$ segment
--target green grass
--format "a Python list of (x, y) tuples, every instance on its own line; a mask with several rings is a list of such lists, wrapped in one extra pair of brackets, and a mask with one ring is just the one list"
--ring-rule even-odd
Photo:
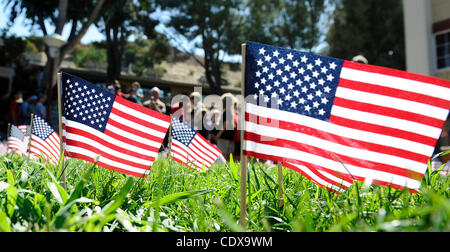
[[(70, 159), (66, 161), (67, 189), (63, 189), (60, 182), (61, 166), (55, 167), (39, 161), (31, 161), (18, 155), (0, 156), (0, 231), (188, 231), (211, 232), (246, 231), (238, 225), (240, 210), (239, 198), (240, 172), (239, 163), (231, 162), (225, 165), (214, 165), (209, 171), (197, 172), (166, 159), (160, 159), (154, 165), (148, 178), (138, 178), (117, 173), (80, 160)], [(374, 185), (368, 187), (357, 182), (344, 193), (335, 194), (317, 186), (296, 172), (283, 168), (284, 205), (280, 206), (277, 177), (277, 168), (250, 161), (247, 180), (248, 189), (247, 230), (252, 231), (444, 231), (450, 231), (450, 183), (448, 178), (436, 172), (427, 173), (423, 179), (421, 189), (415, 194), (405, 191)]]

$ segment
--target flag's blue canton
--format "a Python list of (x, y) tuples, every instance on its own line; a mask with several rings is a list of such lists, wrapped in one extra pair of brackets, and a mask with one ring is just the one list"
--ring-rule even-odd
[(115, 98), (115, 95), (83, 79), (63, 73), (62, 75), (63, 109), (63, 115), (66, 119), (78, 122), (95, 129), (104, 132)]
[(186, 146), (188, 146), (192, 140), (195, 136), (197, 132), (180, 120), (179, 118), (173, 117), (172, 122), (172, 129), (173, 139), (175, 139), (180, 142)]
[(37, 136), (41, 139), (45, 141), (49, 136), (55, 132), (53, 128), (42, 118), (36, 115), (33, 118), (33, 126), (32, 131), (33, 135)]
[(327, 121), (329, 118), (336, 91), (343, 62), (342, 60), (276, 47), (266, 45), (252, 42), (247, 42), (246, 79), (246, 96), (252, 95), (255, 103), (258, 101), (259, 105), (267, 104), (267, 107), (275, 108), (308, 116)]
[(15, 125), (11, 125), (10, 130), (10, 136), (13, 137), (17, 138), (22, 141), (24, 140), (24, 135), (22, 131), (16, 126)]

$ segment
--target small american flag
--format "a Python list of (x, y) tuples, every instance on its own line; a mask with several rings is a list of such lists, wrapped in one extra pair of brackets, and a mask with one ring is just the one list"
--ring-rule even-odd
[(31, 131), (30, 125), (26, 125), (22, 124), (23, 125), (18, 125), (18, 128), (23, 132), (24, 136), (28, 136), (29, 138), (30, 134), (30, 129)]
[(63, 138), (65, 144), (66, 156), (80, 159), (94, 163), (98, 157), (97, 164), (104, 168), (131, 175), (147, 177), (151, 167), (158, 154), (161, 145), (170, 124), (170, 117), (126, 100), (100, 88), (89, 82), (78, 77), (62, 73)]
[(405, 187), (415, 192), (420, 186), (429, 159), (432, 154), (450, 106), (450, 81), (409, 73), (402, 71), (341, 60), (252, 42), (247, 42), (245, 93), (253, 97), (246, 102), (245, 140), (244, 147), (245, 153), (259, 158), (284, 162), (285, 166), (306, 174), (318, 176), (314, 181), (320, 185), (335, 190), (344, 189), (352, 184), (354, 180), (365, 181), (398, 188)]
[(39, 157), (47, 161), (52, 164), (58, 164), (60, 157), (60, 138), (57, 132), (53, 129), (51, 125), (38, 115), (34, 115), (33, 118), (32, 130), (30, 148), (30, 154), (34, 157)]
[(172, 136), (171, 155), (176, 162), (190, 166), (200, 171), (211, 168), (210, 167), (221, 153), (220, 150), (209, 142), (196, 131), (176, 117), (173, 117), (172, 122)]
[(25, 155), (27, 152), (27, 145), (25, 142), (25, 138), (24, 134), (17, 126), (13, 125), (10, 126), (10, 131), (9, 135), (7, 139), (7, 152), (17, 152), (17, 153)]

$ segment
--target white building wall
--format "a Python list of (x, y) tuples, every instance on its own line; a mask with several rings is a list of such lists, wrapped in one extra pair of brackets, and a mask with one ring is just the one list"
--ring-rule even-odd
[(405, 30), (406, 52), (406, 63), (407, 71), (419, 74), (428, 75), (432, 75), (434, 67), (432, 49), (433, 48), (432, 44), (433, 40), (432, 33), (432, 21), (430, 0), (403, 0)]

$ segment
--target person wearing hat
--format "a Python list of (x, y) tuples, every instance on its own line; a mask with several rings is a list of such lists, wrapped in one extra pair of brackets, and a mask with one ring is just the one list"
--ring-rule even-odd
[(362, 55), (357, 55), (353, 57), (352, 60), (354, 62), (362, 63), (364, 64), (368, 64), (368, 62), (367, 58)]
[(166, 106), (164, 102), (163, 102), (159, 99), (160, 93), (160, 89), (157, 87), (153, 87), (151, 90), (151, 94), (150, 99), (144, 102), (143, 105), (151, 109), (164, 114), (166, 113)]

